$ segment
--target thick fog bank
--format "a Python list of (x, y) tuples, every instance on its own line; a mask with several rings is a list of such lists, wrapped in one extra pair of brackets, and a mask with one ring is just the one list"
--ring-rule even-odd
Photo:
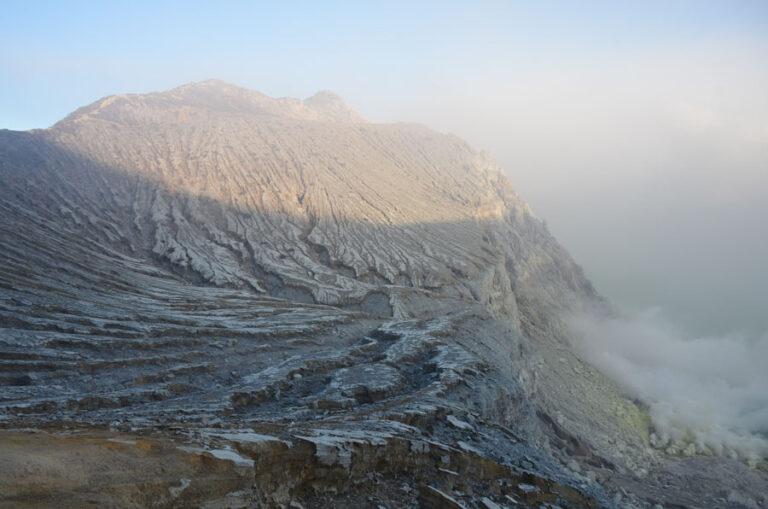
[(619, 317), (573, 317), (570, 322), (574, 332), (574, 343), (581, 354), (605, 373), (622, 384), (629, 394), (648, 405), (654, 427), (653, 445), (680, 454), (708, 453), (741, 457), (752, 462), (768, 457), (768, 371), (768, 332), (754, 337), (736, 334), (719, 336), (690, 336), (662, 316), (657, 308), (643, 312)]
[[(381, 105), (368, 116), (390, 120), (412, 119), (457, 134), (496, 157), (516, 188), (580, 264), (601, 293), (620, 306), (637, 310), (659, 305), (691, 333), (716, 336), (740, 330), (755, 335), (768, 329), (764, 290), (768, 285), (768, 98), (768, 44), (744, 41), (716, 44), (701, 42), (681, 48), (646, 48), (631, 55), (607, 49), (600, 53), (551, 57), (535, 64), (521, 60), (510, 66), (477, 64), (470, 73), (420, 93), (396, 94), (397, 104)], [(361, 99), (359, 104), (379, 104)]]

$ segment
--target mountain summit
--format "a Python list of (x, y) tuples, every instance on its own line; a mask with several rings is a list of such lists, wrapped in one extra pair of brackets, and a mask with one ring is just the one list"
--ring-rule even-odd
[[(413, 315), (400, 302), (400, 295), (423, 291), (450, 291), (474, 300), (488, 299), (490, 288), (474, 282), (489, 270), (516, 287), (521, 298), (515, 298), (508, 287), (498, 290), (505, 296), (492, 305), (509, 313), (522, 326), (527, 318), (517, 315), (519, 305), (558, 310), (595, 294), (577, 266), (537, 220), (493, 162), (458, 139), (417, 125), (364, 123), (334, 93), (323, 91), (305, 100), (277, 99), (218, 81), (204, 81), (159, 93), (111, 96), (80, 109), (49, 130), (23, 135), (32, 153), (45, 163), (25, 170), (42, 195), (56, 181), (56, 195), (47, 199), (46, 207), (66, 206), (73, 216), (50, 218), (82, 238), (122, 246), (132, 256), (146, 257), (190, 278), (210, 284), (251, 288), (278, 296), (285, 287), (317, 303), (337, 305), (358, 304), (372, 295), (383, 296), (399, 317)], [(545, 279), (558, 286), (558, 291), (541, 292)], [(523, 239), (515, 244), (502, 240), (511, 237)]]
[(218, 80), (208, 80), (183, 85), (168, 91), (145, 94), (128, 94), (108, 96), (78, 110), (56, 125), (60, 128), (70, 123), (99, 120), (132, 125), (141, 125), (146, 122), (189, 122), (196, 118), (225, 117), (277, 117), (305, 121), (336, 122), (363, 122), (362, 118), (344, 103), (340, 97), (328, 91), (322, 91), (304, 101), (290, 98), (272, 98), (266, 95)]

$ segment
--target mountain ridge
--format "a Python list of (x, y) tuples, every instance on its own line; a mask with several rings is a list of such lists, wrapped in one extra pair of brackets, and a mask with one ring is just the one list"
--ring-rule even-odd
[(143, 93), (120, 94), (106, 96), (76, 110), (55, 124), (51, 128), (62, 128), (68, 124), (96, 119), (115, 122), (141, 123), (142, 121), (155, 120), (150, 117), (141, 117), (159, 109), (167, 109), (169, 114), (174, 114), (179, 122), (184, 122), (190, 114), (229, 114), (242, 113), (246, 115), (263, 115), (290, 118), (303, 121), (340, 122), (364, 123), (361, 116), (353, 110), (336, 94), (327, 90), (322, 90), (304, 100), (285, 97), (273, 98), (262, 93), (215, 79), (188, 83), (166, 91)]
[[(142, 123), (104, 121), (101, 114), (86, 114), (39, 134), (55, 145), (83, 155), (88, 166), (101, 165), (128, 176), (137, 173), (172, 192), (188, 195), (170, 208), (183, 208), (189, 199), (210, 199), (242, 212), (278, 215), (304, 233), (290, 241), (313, 246), (290, 270), (276, 260), (295, 258), (280, 248), (266, 261), (267, 271), (294, 274), (299, 270), (328, 272), (328, 268), (310, 261), (316, 248), (327, 251), (330, 263), (349, 267), (357, 277), (375, 274), (388, 284), (395, 284), (401, 274), (410, 281), (425, 281), (428, 286), (456, 278), (451, 271), (478, 271), (483, 263), (465, 247), (485, 242), (478, 235), (479, 229), (451, 225), (481, 221), (502, 221), (507, 213), (532, 227), (538, 222), (493, 161), (450, 135), (443, 135), (420, 126), (398, 124), (316, 123), (299, 118), (268, 115), (248, 110), (230, 115), (229, 105), (215, 115), (178, 119), (178, 112), (199, 100), (196, 90), (212, 88), (228, 97), (233, 90), (238, 96), (243, 89), (215, 82), (186, 85), (165, 93), (141, 96), (121, 108), (122, 116)], [(326, 282), (310, 281), (314, 298), (327, 303), (338, 302), (353, 294), (360, 298), (366, 291), (353, 281), (330, 285)], [(546, 245), (535, 254), (549, 260), (552, 253), (576, 275), (581, 271), (549, 234), (541, 231), (540, 238)], [(366, 246), (366, 225), (393, 230), (385, 235), (395, 250), (380, 249), (377, 255)], [(434, 252), (427, 255), (416, 235), (418, 230), (436, 230), (428, 224), (454, 231), (443, 240), (428, 232)], [(145, 119), (145, 100), (172, 98), (166, 114)], [(211, 281), (250, 281), (238, 270), (204, 270)], [(175, 98), (179, 90), (194, 90), (190, 98), (180, 103)], [(266, 221), (260, 228), (268, 228), (269, 236), (285, 236)], [(168, 210), (167, 200), (152, 198), (153, 204)], [(157, 244), (151, 249), (155, 256), (169, 257)], [(221, 232), (230, 226), (208, 224), (205, 228)], [(171, 144), (171, 152), (156, 145), (158, 139)], [(580, 283), (588, 293), (595, 293), (580, 274)], [(199, 267), (174, 255), (172, 261)], [(394, 257), (392, 252), (408, 252), (409, 257)], [(264, 160), (267, 165), (255, 172), (242, 164), (259, 168)], [(178, 250), (200, 251), (200, 245)], [(258, 196), (244, 187), (245, 182), (258, 192)], [(199, 151), (193, 162), (185, 155)], [(207, 252), (215, 249), (205, 241)], [(342, 196), (360, 197), (349, 201)]]

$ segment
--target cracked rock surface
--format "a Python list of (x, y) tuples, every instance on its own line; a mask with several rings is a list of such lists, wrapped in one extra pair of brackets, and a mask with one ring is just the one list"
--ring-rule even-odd
[(519, 197), (494, 162), (459, 139), (413, 124), (369, 124), (329, 91), (305, 100), (276, 99), (215, 80), (151, 94), (110, 96), (78, 110), (48, 130), (0, 133), (0, 507), (605, 507), (760, 507), (768, 490), (765, 472), (720, 458), (670, 458), (650, 448), (648, 415), (615, 385), (572, 353), (560, 315), (569, 311), (607, 307), (576, 264)]

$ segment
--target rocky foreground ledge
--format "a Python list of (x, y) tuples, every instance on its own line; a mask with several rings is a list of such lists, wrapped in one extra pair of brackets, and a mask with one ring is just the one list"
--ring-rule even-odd
[(442, 507), (539, 507), (551, 504), (563, 507), (598, 507), (595, 500), (576, 489), (522, 469), (505, 466), (483, 457), (461, 440), (456, 447), (434, 441), (408, 426), (391, 421), (370, 421), (366, 430), (342, 425), (327, 428), (269, 427), (274, 436), (243, 430), (200, 429), (190, 436), (188, 432), (149, 435), (91, 430), (1, 431), (0, 441), (5, 456), (0, 468), (0, 507), (200, 507), (213, 508), (262, 507)]

